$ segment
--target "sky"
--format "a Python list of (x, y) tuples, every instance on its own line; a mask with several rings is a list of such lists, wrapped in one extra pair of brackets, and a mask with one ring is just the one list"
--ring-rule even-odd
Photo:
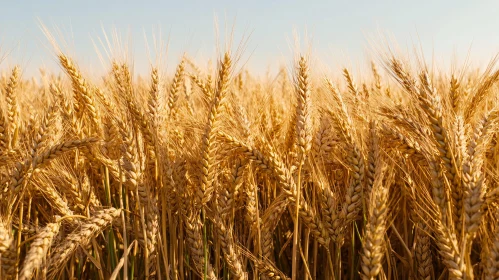
[[(135, 73), (148, 73), (151, 59), (155, 61), (160, 53), (166, 62), (161, 65), (171, 72), (179, 58), (185, 51), (196, 61), (206, 63), (224, 48), (226, 40), (223, 35), (226, 30), (233, 30), (232, 50), (244, 45), (239, 65), (261, 73), (275, 70), (279, 65), (292, 62), (296, 52), (307, 52), (319, 58), (324, 67), (334, 70), (349, 67), (355, 69), (369, 63), (374, 47), (387, 38), (402, 50), (412, 50), (413, 46), (421, 47), (426, 57), (431, 57), (437, 62), (450, 63), (454, 56), (463, 61), (469, 53), (470, 59), (477, 64), (485, 63), (499, 51), (499, 1), (391, 1), (387, 0), (373, 1), (266, 1), (262, 0), (232, 1), (102, 1), (51, 1), (27, 0), (23, 1), (5, 1), (1, 3), (2, 13), (0, 20), (0, 57), (7, 56), (0, 64), (0, 70), (19, 64), (24, 70), (24, 76), (37, 75), (40, 66), (52, 71), (61, 71), (57, 65), (54, 49), (41, 29), (41, 22), (51, 31), (59, 41), (65, 40), (64, 48), (83, 68), (92, 73), (103, 73), (107, 66), (101, 62), (95, 44), (102, 55), (108, 47), (98, 42), (116, 30), (124, 42), (121, 46), (129, 46), (129, 57), (133, 59)], [(168, 50), (154, 51), (154, 36), (168, 43)], [(298, 34), (302, 44), (297, 46), (294, 34)], [(219, 39), (217, 40), (215, 22), (218, 22)]]

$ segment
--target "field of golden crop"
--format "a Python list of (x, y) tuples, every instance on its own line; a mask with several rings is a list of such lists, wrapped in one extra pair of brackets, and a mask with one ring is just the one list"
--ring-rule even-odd
[(372, 63), (370, 70), (357, 77), (345, 68), (334, 79), (312, 69), (309, 56), (297, 57), (291, 70), (283, 68), (275, 77), (261, 78), (236, 66), (236, 55), (230, 52), (221, 53), (213, 70), (183, 55), (174, 75), (163, 75), (165, 65), (152, 65), (149, 76), (136, 77), (129, 64), (119, 59), (109, 59), (109, 73), (100, 79), (91, 79), (77, 62), (63, 52), (55, 51), (63, 73), (59, 76), (44, 72), (34, 80), (23, 79), (21, 67), (11, 67), (0, 77), (0, 231), (1, 279), (351, 279), (499, 279), (499, 103), (497, 83), (499, 74), (492, 63), (484, 70), (464, 68), (449, 72), (435, 71), (419, 61), (388, 54)]

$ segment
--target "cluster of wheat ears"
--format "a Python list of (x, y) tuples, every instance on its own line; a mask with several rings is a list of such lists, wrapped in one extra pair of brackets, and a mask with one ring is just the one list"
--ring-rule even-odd
[(109, 73), (99, 81), (90, 81), (72, 58), (58, 51), (57, 58), (64, 73), (58, 76), (44, 73), (36, 80), (22, 79), (22, 68), (12, 67), (1, 76), (0, 137), (0, 231), (1, 279), (393, 279), (499, 279), (499, 109), (496, 84), (499, 74), (491, 65), (482, 71), (465, 70), (446, 73), (432, 71), (422, 63), (414, 64), (390, 54), (372, 65), (372, 70), (361, 79), (344, 68), (338, 79), (311, 74), (308, 56), (298, 56), (291, 71), (282, 71), (273, 79), (259, 78), (236, 68), (235, 57), (229, 52), (222, 53), (214, 70), (199, 66), (184, 54), (173, 76), (162, 75), (162, 67), (152, 65), (149, 77), (135, 78), (129, 64), (118, 59), (109, 61)]

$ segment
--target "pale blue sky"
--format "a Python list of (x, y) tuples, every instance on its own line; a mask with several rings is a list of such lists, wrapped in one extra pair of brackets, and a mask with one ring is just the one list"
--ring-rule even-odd
[(36, 73), (39, 66), (44, 65), (50, 69), (58, 69), (53, 54), (48, 47), (48, 42), (39, 27), (38, 18), (54, 31), (54, 25), (64, 31), (65, 37), (70, 43), (70, 50), (80, 63), (89, 69), (103, 70), (92, 44), (92, 38), (102, 37), (101, 25), (109, 32), (114, 27), (125, 33), (130, 30), (133, 42), (133, 54), (136, 72), (148, 71), (148, 65), (143, 32), (150, 34), (160, 26), (164, 38), (170, 37), (167, 67), (172, 70), (178, 57), (185, 51), (202, 61), (216, 53), (214, 19), (217, 15), (221, 30), (227, 20), (231, 24), (235, 21), (236, 43), (242, 35), (251, 34), (242, 58), (249, 58), (248, 68), (264, 72), (270, 64), (274, 67), (281, 62), (290, 62), (293, 57), (293, 30), (296, 29), (303, 39), (306, 33), (312, 44), (313, 53), (321, 56), (331, 69), (338, 69), (343, 66), (355, 67), (367, 61), (368, 37), (379, 38), (379, 32), (391, 36), (404, 48), (420, 41), (428, 57), (433, 50), (437, 60), (449, 61), (454, 52), (461, 58), (465, 57), (471, 45), (471, 59), (484, 63), (499, 50), (499, 1), (366, 1), (202, 1), (48, 1), (25, 1), (5, 1), (1, 3), (0, 36), (1, 55), (10, 50), (10, 55), (0, 65), (1, 69), (18, 62), (24, 67), (26, 77)]

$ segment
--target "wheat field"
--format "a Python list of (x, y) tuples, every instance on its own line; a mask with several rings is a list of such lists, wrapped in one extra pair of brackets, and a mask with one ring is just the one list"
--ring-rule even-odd
[(499, 279), (499, 104), (497, 83), (499, 76), (493, 62), (483, 70), (464, 68), (446, 72), (437, 71), (416, 59), (406, 59), (389, 52), (373, 60), (369, 70), (356, 77), (349, 69), (337, 69), (335, 79), (314, 69), (308, 54), (289, 60), (292, 65), (270, 78), (258, 76), (237, 65), (237, 54), (227, 51), (220, 53), (212, 68), (183, 54), (173, 75), (164, 75), (164, 65), (151, 65), (149, 76), (135, 76), (129, 62), (110, 58), (108, 72), (100, 79), (91, 79), (72, 57), (56, 48), (55, 55), (63, 72), (59, 75), (41, 71), (37, 79), (24, 79), (21, 66), (6, 67), (0, 78), (0, 233), (1, 279), (404, 279)]

